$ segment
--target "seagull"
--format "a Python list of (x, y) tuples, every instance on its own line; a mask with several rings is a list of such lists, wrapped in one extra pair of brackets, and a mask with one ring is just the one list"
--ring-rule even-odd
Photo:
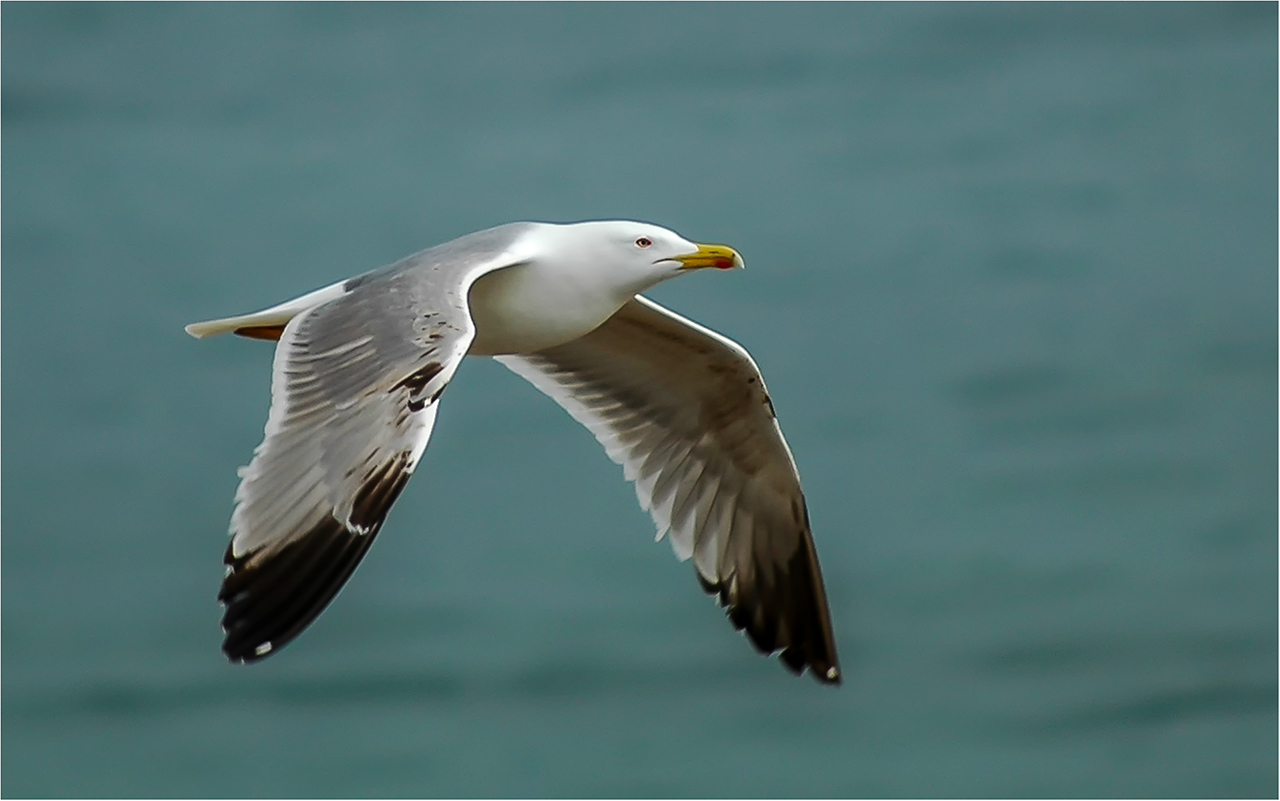
[(550, 397), (591, 432), (634, 485), (637, 497), (682, 562), (692, 559), (699, 582), (761, 653), (774, 654), (796, 675), (808, 670), (821, 684), (840, 684), (841, 675), (822, 577), (797, 469), (758, 367), (742, 346), (638, 294), (664, 281), (703, 268), (742, 268), (742, 257), (730, 246), (694, 244), (667, 228), (635, 221), (592, 221), (575, 223), (518, 222), (476, 232), (258, 312), (185, 326), (196, 339), (226, 332), (276, 342), (266, 431), (248, 466), (240, 468), (219, 601), (224, 607), (222, 652), (233, 662), (254, 662), (273, 654), (307, 628), (338, 594), (369, 548), (428, 445), (440, 398), (465, 356), (491, 356)]

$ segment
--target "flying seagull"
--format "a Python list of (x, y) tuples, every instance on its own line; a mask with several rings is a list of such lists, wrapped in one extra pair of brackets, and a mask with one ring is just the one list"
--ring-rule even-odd
[(219, 601), (225, 606), (223, 653), (234, 662), (253, 662), (274, 653), (304, 630), (336, 596), (368, 549), (427, 446), (442, 393), (465, 356), (492, 356), (557, 402), (595, 436), (635, 488), (639, 501), (682, 561), (692, 558), (699, 581), (761, 652), (775, 654), (796, 674), (808, 669), (820, 683), (840, 684), (841, 676), (825, 593), (798, 473), (757, 366), (742, 346), (637, 294), (661, 282), (696, 269), (742, 267), (741, 256), (727, 246), (696, 244), (663, 227), (631, 221), (595, 221), (570, 224), (520, 222), (473, 233), (259, 312), (189, 325), (185, 331), (198, 338), (226, 332), (275, 341), (270, 408), (263, 439), (248, 466), (240, 469)]

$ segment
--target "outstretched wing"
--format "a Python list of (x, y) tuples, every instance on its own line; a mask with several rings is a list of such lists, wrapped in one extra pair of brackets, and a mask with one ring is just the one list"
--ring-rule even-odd
[(341, 296), (297, 314), (284, 326), (273, 363), (272, 402), (264, 437), (249, 465), (242, 469), (225, 560), (228, 568), (218, 599), (225, 605), (223, 652), (233, 661), (252, 661), (273, 653), (305, 629), (338, 593), (372, 543), (392, 505), (410, 477), (429, 440), (439, 398), (475, 336), (467, 305), (467, 290), (478, 276), (516, 263), (508, 247), (512, 232), (495, 229), (418, 254), (390, 267), (345, 282)]
[(594, 434), (635, 487), (641, 506), (652, 514), (660, 537), (667, 532), (680, 560), (692, 557), (703, 589), (717, 596), (736, 628), (745, 630), (756, 647), (767, 654), (779, 651), (782, 661), (797, 674), (807, 668), (823, 683), (840, 683), (840, 672), (823, 584), (798, 475), (757, 366), (741, 346), (638, 295), (602, 326), (576, 341), (533, 353), (495, 357), (556, 401)]

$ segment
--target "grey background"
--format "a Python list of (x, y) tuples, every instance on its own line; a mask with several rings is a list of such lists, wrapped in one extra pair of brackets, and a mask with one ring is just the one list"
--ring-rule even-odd
[[(243, 796), (1108, 796), (1277, 794), (1277, 22), (1275, 5), (6, 5), (3, 10), (3, 794), (8, 795)], [(762, 366), (804, 478), (847, 678), (834, 692), (754, 654), (670, 554), (593, 438), (532, 388), (486, 359), (465, 364), (447, 396), (425, 461), (351, 585), (306, 635), (268, 662), (245, 669), (222, 661), (215, 597), (235, 481), (266, 421), (271, 348), (258, 342), (187, 339), (183, 323), (259, 308), (478, 228), (518, 219), (569, 220), (604, 217), (644, 218), (743, 252), (746, 272), (696, 275), (661, 287), (654, 297), (745, 344)]]

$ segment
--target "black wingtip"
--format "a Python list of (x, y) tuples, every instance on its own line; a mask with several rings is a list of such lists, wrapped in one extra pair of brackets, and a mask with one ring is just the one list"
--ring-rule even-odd
[(756, 650), (766, 654), (776, 654), (786, 669), (798, 676), (807, 671), (821, 684), (841, 686), (843, 677), (838, 661), (822, 579), (811, 537), (806, 533), (800, 547), (775, 575), (756, 575), (752, 581), (712, 582), (697, 572), (699, 582), (705, 592), (716, 597), (734, 628), (743, 631)]
[(257, 550), (237, 556), (229, 545), (223, 560), (229, 568), (217, 597), (224, 606), (222, 651), (231, 662), (252, 663), (276, 653), (306, 629), (332, 601), (349, 579), (374, 541), (387, 512), (409, 479), (408, 456), (403, 454), (370, 476), (352, 501), (352, 530), (329, 514), (306, 533), (274, 551)]
[(224, 633), (223, 652), (230, 661), (245, 663), (256, 662), (279, 651), (305, 629), (331, 602), (351, 575), (376, 536), (376, 530), (365, 533), (353, 533), (329, 516), (303, 537), (258, 561), (251, 554), (238, 558), (223, 583), (218, 599), (225, 607), (222, 625)]

